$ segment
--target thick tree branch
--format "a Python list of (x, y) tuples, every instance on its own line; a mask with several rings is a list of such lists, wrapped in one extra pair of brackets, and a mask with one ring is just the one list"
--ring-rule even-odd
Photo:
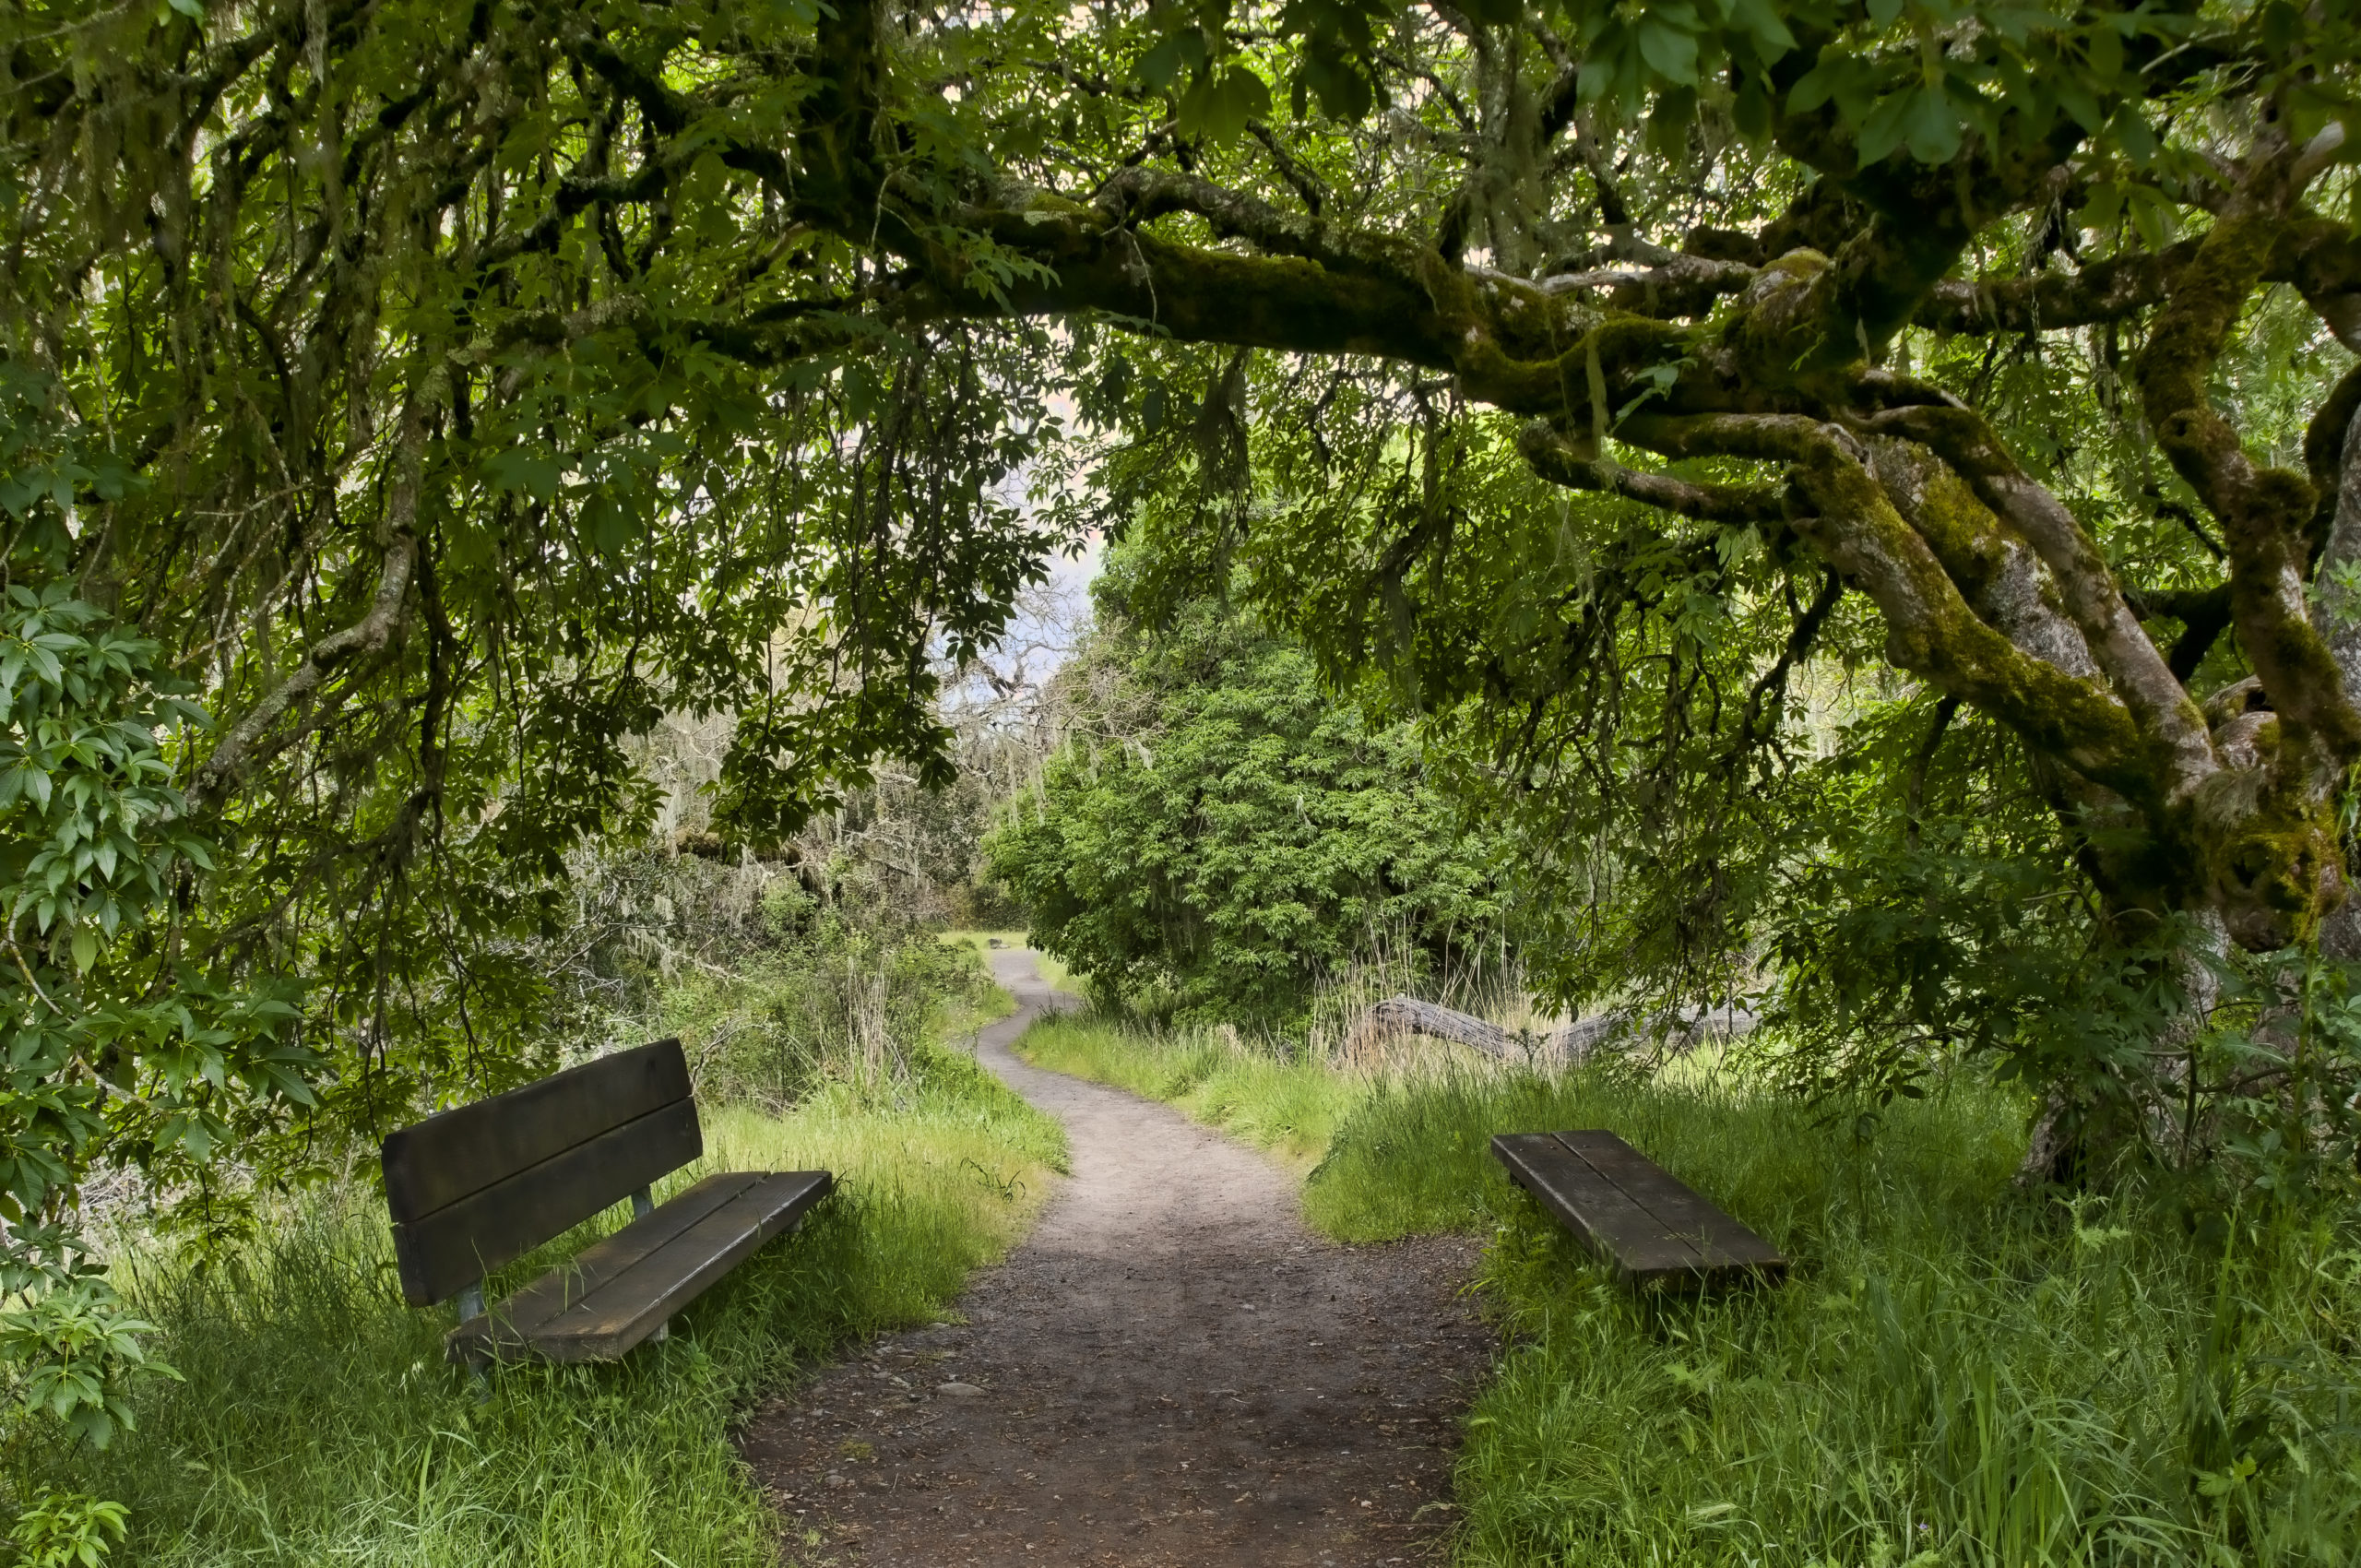
[(2135, 376), (2151, 426), (2168, 459), (2222, 523), (2230, 557), (2233, 617), (2242, 644), (2292, 739), (2315, 741), (2326, 750), (2322, 761), (2340, 768), (2361, 759), (2361, 713), (2344, 696), (2334, 658), (2313, 626), (2307, 595), (2309, 558), (2305, 534), (2315, 510), (2315, 493), (2303, 476), (2254, 463), (2210, 398), (2211, 374), (2251, 293), (2262, 280), (2287, 208), (2298, 192), (2291, 176), (2297, 156), (2274, 128), (2261, 134), (2233, 194), (2183, 272), (2135, 362)]
[[(1945, 280), (1935, 284), (1913, 315), (1916, 325), (1940, 332), (1975, 335), (2035, 333), (2123, 319), (2163, 304), (2174, 293), (2178, 278), (2197, 256), (2201, 240), (2179, 241), (2159, 251), (2133, 250), (2091, 263), (2074, 272), (2045, 271), (2030, 277)], [(2293, 214), (2274, 227), (2261, 281), (2293, 285), (2345, 346), (2361, 352), (2361, 237), (2343, 223), (2312, 216)]]
[(2168, 798), (2187, 792), (2214, 770), (2216, 762), (2202, 717), (2127, 603), (2098, 545), (2054, 493), (2024, 473), (1982, 416), (1965, 409), (1914, 407), (1886, 411), (1866, 422), (1873, 429), (1902, 434), (1938, 454), (1974, 491), (1978, 499), (2031, 545), (2047, 569), (2047, 578), (2100, 671), (2168, 759)]
[(1888, 629), (1888, 657), (1897, 665), (1983, 708), (2083, 776), (2133, 801), (2156, 803), (2157, 785), (2136, 724), (2123, 705), (2105, 689), (2023, 651), (1975, 612), (1933, 550), (1897, 511), (1853, 438), (1837, 426), (1800, 416), (1639, 416), (1620, 427), (1621, 438), (1672, 457), (1721, 453), (1786, 463), (1802, 498), (1816, 512), (1792, 517), (1792, 526), (1846, 581), (1876, 602)]
[(233, 726), (197, 770), (188, 798), (199, 814), (218, 808), (252, 766), (274, 749), (268, 738), (273, 728), (292, 707), (310, 699), (335, 671), (386, 648), (403, 620), (419, 550), (416, 528), (428, 419), (427, 404), (414, 396), (407, 404), (398, 423), (385, 509), (386, 538), (378, 583), (369, 609), (358, 622), (314, 643), (290, 674)]

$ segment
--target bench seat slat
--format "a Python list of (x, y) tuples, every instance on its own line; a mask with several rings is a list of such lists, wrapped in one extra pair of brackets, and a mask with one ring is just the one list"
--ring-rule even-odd
[(1649, 1160), (1614, 1134), (1600, 1129), (1571, 1132), (1499, 1134), (1492, 1141), (1493, 1152), (1511, 1174), (1628, 1285), (1690, 1289), (1743, 1277), (1778, 1278), (1785, 1271), (1787, 1260), (1766, 1241)]
[(646, 1260), (648, 1255), (763, 1177), (760, 1171), (732, 1171), (709, 1176), (547, 1272), (501, 1303), (497, 1311), (504, 1336), (522, 1342), (554, 1318)]
[(1698, 1252), (1686, 1241), (1667, 1231), (1661, 1222), (1551, 1134), (1497, 1135), (1492, 1146), (1510, 1173), (1595, 1253), (1614, 1264), (1627, 1279), (1692, 1273), (1702, 1263)]
[(618, 1358), (647, 1337), (764, 1243), (791, 1229), (834, 1185), (827, 1171), (721, 1173), (703, 1181), (547, 1274), (489, 1313), (458, 1326), (446, 1340), (449, 1358), (459, 1361), (488, 1354), (505, 1360), (531, 1354), (560, 1362)]
[(1587, 1130), (1559, 1133), (1558, 1139), (1696, 1251), (1705, 1269), (1785, 1267), (1785, 1258), (1764, 1240), (1644, 1157), (1611, 1131)]

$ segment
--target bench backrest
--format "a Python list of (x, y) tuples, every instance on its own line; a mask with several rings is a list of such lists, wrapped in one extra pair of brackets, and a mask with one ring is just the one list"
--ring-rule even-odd
[(670, 1171), (701, 1157), (704, 1146), (680, 1041), (667, 1039), (575, 1066), (515, 1090), (443, 1112), (386, 1137), (381, 1156), (399, 1274), (406, 1300), (417, 1307), (440, 1301)]

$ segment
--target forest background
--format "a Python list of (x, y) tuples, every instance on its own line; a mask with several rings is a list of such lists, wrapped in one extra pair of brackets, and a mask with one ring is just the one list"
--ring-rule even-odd
[[(1034, 8), (476, 4), (92, 5), (9, 6), (0, 503), (6, 511), (0, 1184), (18, 1453), (107, 1441), (136, 1414), (143, 1338), (89, 1231), (87, 1189), (128, 1170), (192, 1267), (240, 1257), (281, 1194), (337, 1184), (388, 1126), (540, 1074), (728, 949), (794, 955), (771, 1042), (773, 1106), (810, 1098), (799, 1041), (834, 1040), (831, 1073), (896, 1080), (966, 984), (911, 937), (923, 887), (961, 889), (984, 801), (1014, 800), (991, 855), (997, 885), (1132, 1015), (1309, 1042), (1323, 981), (1382, 943), (1412, 983), (1488, 980), (1533, 1016), (1750, 1001), (1761, 1081), (1863, 1130), (1967, 1073), (2023, 1099), (2028, 1182), (2153, 1184), (2156, 1229), (2234, 1249), (2270, 1225), (2347, 1226), (2355, 1169), (2352, 767), (2361, 759), (2354, 573), (2361, 544), (2351, 17), (2284, 0), (2029, 6), (1996, 0)], [(1094, 529), (1124, 540), (1051, 734), (959, 723), (945, 691), (994, 680), (1019, 599)]]

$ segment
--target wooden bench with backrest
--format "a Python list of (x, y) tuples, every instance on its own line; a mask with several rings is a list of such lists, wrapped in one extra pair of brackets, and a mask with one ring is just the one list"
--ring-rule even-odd
[(1649, 1160), (1615, 1134), (1601, 1129), (1497, 1135), (1491, 1141), (1492, 1151), (1514, 1181), (1560, 1221), (1595, 1255), (1612, 1265), (1620, 1283), (1638, 1289), (1688, 1291), (1749, 1279), (1775, 1282), (1784, 1277), (1788, 1261), (1768, 1242)]
[[(652, 1182), (703, 1156), (702, 1133), (681, 1044), (670, 1039), (598, 1059), (503, 1094), (437, 1114), (385, 1139), (382, 1161), (400, 1282), (410, 1305), (423, 1307), (458, 1297), (460, 1322), (445, 1339), (448, 1359), (469, 1365), (534, 1356), (562, 1362), (610, 1359), (664, 1333), (669, 1319), (767, 1241), (792, 1229), (834, 1184), (829, 1171), (730, 1172), (706, 1177), (658, 1206), (652, 1202)], [(635, 1219), (487, 1311), (482, 1293), (486, 1276), (629, 1196)]]

